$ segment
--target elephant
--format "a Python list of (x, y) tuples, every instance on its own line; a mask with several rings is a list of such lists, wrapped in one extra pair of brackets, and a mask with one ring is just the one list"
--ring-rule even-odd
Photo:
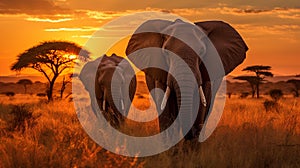
[[(162, 97), (155, 92), (151, 92), (155, 102), (157, 109), (162, 111), (159, 117), (159, 122), (160, 130), (163, 131), (169, 127), (179, 114), (179, 108), (183, 113), (187, 113), (182, 120), (178, 129), (182, 131), (187, 130), (184, 134), (186, 140), (191, 140), (197, 138), (208, 115), (219, 87), (224, 76), (228, 74), (244, 61), (248, 47), (237, 31), (227, 23), (220, 21), (216, 21), (198, 22), (193, 24), (187, 23), (179, 19), (171, 21), (157, 19), (155, 20), (149, 20), (140, 25), (134, 32), (129, 41), (126, 50), (126, 54), (129, 60), (145, 73), (147, 86), (150, 91), (156, 88), (163, 90), (164, 94)], [(186, 67), (177, 60), (169, 56), (175, 54), (183, 60), (187, 64), (195, 79), (194, 83), (186, 72), (182, 70)], [(210, 53), (214, 51), (220, 56), (222, 67), (216, 64), (214, 59), (210, 59)], [(184, 84), (179, 87), (178, 81), (185, 81)], [(210, 71), (217, 72), (212, 76), (208, 75)], [(155, 67), (152, 65), (159, 65), (158, 67), (165, 67), (167, 70)], [(185, 92), (180, 92), (181, 88), (185, 89)], [(196, 95), (199, 95), (200, 99), (195, 99)], [(189, 39), (185, 42), (181, 39)], [(189, 128), (187, 125), (193, 125)], [(211, 46), (207, 45), (211, 42)]]
[[(134, 76), (131, 78), (127, 75), (135, 73), (128, 61), (122, 57), (113, 54), (110, 56), (104, 55), (100, 57), (93, 61), (86, 63), (83, 67), (79, 75), (79, 78), (82, 82), (85, 88), (89, 93), (91, 100), (91, 105), (94, 113), (97, 117), (101, 112), (107, 121), (109, 121), (110, 125), (119, 130), (121, 124), (124, 122), (126, 114), (128, 111), (135, 94), (136, 86), (136, 77)], [(124, 86), (126, 82), (130, 82), (129, 89), (129, 100), (125, 99), (122, 95), (126, 95), (124, 88), (116, 87), (117, 86)], [(116, 86), (111, 85), (113, 78), (114, 74), (117, 80), (113, 81), (116, 85)], [(100, 111), (95, 107), (99, 107)], [(114, 90), (114, 92), (111, 91)]]

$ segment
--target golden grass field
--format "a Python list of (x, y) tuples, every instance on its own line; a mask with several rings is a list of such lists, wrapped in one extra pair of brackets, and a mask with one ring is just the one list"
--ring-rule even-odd
[[(223, 115), (215, 131), (205, 142), (197, 144), (191, 144), (190, 142), (182, 141), (167, 151), (154, 156), (141, 158), (136, 158), (120, 156), (107, 151), (93, 141), (85, 132), (82, 128), (75, 112), (73, 102), (65, 100), (58, 100), (48, 103), (42, 98), (28, 95), (18, 94), (13, 98), (9, 98), (4, 95), (0, 96), (0, 167), (118, 167), (246, 167), (300, 167), (300, 99), (286, 96), (279, 101), (279, 108), (266, 112), (263, 105), (264, 100), (268, 97), (257, 99), (248, 98), (241, 99), (234, 95), (231, 99), (227, 99)], [(28, 108), (33, 111), (33, 118), (36, 118), (34, 125), (27, 124), (24, 131), (9, 130), (9, 127), (12, 123), (12, 115), (10, 112), (14, 105), (26, 103)], [(147, 92), (137, 91), (144, 96), (135, 99), (134, 104), (139, 109), (147, 108), (149, 102)], [(137, 128), (145, 132), (150, 132), (157, 131), (157, 121), (153, 124)]]

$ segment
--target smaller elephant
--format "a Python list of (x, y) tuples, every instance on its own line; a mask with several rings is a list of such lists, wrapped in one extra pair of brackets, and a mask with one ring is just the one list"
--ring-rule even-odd
[[(115, 128), (119, 128), (122, 123), (125, 119), (126, 113), (129, 109), (135, 93), (136, 87), (136, 78), (134, 75), (131, 79), (128, 75), (134, 73), (134, 71), (128, 61), (122, 57), (113, 54), (110, 56), (105, 55), (93, 61), (86, 63), (82, 69), (80, 73), (79, 78), (83, 83), (91, 98), (91, 103), (93, 111), (97, 117), (101, 112), (106, 120)], [(124, 99), (123, 95), (127, 94), (126, 93), (126, 88), (115, 87), (112, 84), (113, 76), (114, 74), (117, 80), (113, 81), (118, 86), (124, 86), (125, 82), (130, 82), (129, 89), (129, 99)], [(92, 75), (96, 72), (96, 76)], [(95, 108), (98, 106), (100, 108)], [(95, 81), (95, 83), (92, 82)], [(100, 109), (100, 111), (97, 110)]]

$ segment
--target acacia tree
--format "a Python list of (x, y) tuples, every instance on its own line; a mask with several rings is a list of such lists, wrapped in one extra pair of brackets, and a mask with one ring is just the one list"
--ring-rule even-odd
[(19, 84), (20, 84), (24, 86), (24, 92), (26, 95), (27, 91), (27, 85), (30, 85), (34, 83), (30, 80), (28, 79), (21, 79), (16, 83)]
[(255, 76), (236, 76), (238, 77), (234, 77), (234, 79), (245, 81), (246, 81), (250, 84), (251, 88), (252, 98), (256, 97), (255, 96), (257, 82), (261, 81)]
[(59, 75), (71, 69), (74, 65), (78, 59), (85, 61), (88, 61), (90, 53), (88, 51), (83, 49), (75, 43), (62, 41), (50, 41), (48, 42), (44, 42), (38, 45), (33, 47), (18, 55), (17, 61), (11, 66), (11, 70), (18, 71), (18, 72), (26, 68), (30, 68), (38, 71), (44, 75), (49, 83), (49, 87), (47, 93), (48, 99), (49, 101), (53, 99), (53, 89), (55, 82)]
[(243, 71), (254, 72), (255, 74), (256, 80), (259, 82), (256, 82), (256, 93), (258, 99), (259, 97), (259, 85), (261, 84), (265, 77), (273, 77), (273, 73), (270, 72), (271, 68), (271, 66), (257, 65), (253, 65), (255, 66), (249, 66), (243, 69)]

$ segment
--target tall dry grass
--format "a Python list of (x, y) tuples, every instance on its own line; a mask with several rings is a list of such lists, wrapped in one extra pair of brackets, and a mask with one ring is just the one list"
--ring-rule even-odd
[(9, 118), (11, 118), (9, 113), (10, 105), (1, 104), (0, 107), (0, 160), (0, 167), (130, 167), (134, 166), (138, 167), (142, 167), (143, 163), (138, 162), (137, 158), (129, 158), (116, 155), (105, 150), (89, 138), (82, 128), (77, 118), (72, 102), (62, 101), (55, 101), (57, 102), (31, 104), (35, 115), (42, 114), (37, 120), (37, 124), (33, 127), (28, 127), (24, 132), (12, 131), (6, 130), (6, 126), (9, 125)]
[(281, 100), (279, 111), (274, 110), (266, 113), (263, 104), (264, 99), (238, 99), (236, 98), (227, 100), (223, 115), (219, 124), (214, 133), (203, 143), (196, 145), (186, 142), (182, 142), (170, 150), (156, 156), (142, 159), (146, 161), (146, 167), (156, 166), (161, 167), (161, 165), (169, 167), (250, 167), (300, 167), (300, 114), (299, 99), (290, 98)]
[[(11, 117), (10, 111), (12, 102), (6, 104), (4, 100), (0, 106), (0, 167), (300, 167), (300, 112), (299, 99), (289, 98), (280, 100), (279, 105), (279, 111), (273, 110), (266, 112), (263, 106), (264, 99), (244, 99), (232, 98), (227, 100), (223, 115), (219, 124), (214, 133), (204, 142), (200, 144), (190, 142), (182, 141), (174, 147), (165, 152), (154, 156), (142, 158), (135, 158), (119, 156), (109, 152), (104, 149), (91, 140), (82, 128), (77, 118), (72, 102), (62, 101), (57, 101), (50, 103), (38, 102), (33, 102), (29, 103), (34, 115), (38, 116), (36, 125), (26, 128), (24, 132), (7, 130)], [(18, 103), (22, 103), (22, 101), (14, 101)]]

